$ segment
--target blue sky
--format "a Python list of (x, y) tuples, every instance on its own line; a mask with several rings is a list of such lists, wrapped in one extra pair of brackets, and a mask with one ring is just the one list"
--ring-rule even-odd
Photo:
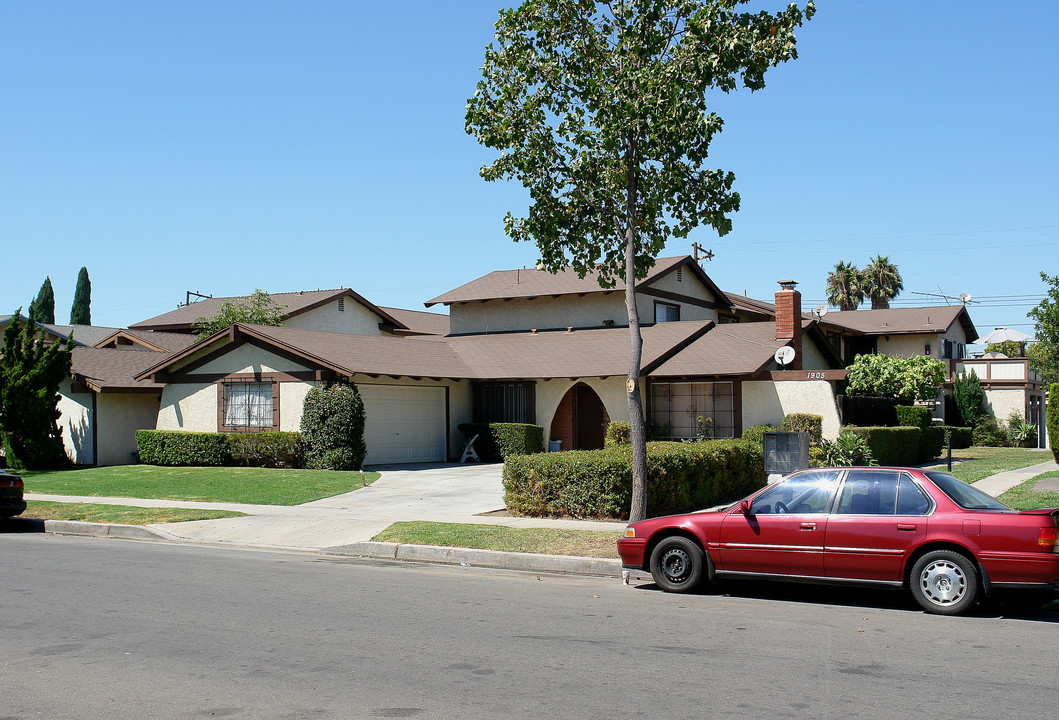
[[(492, 270), (532, 266), (538, 256), (532, 244), (515, 244), (502, 233), (502, 215), (526, 211), (526, 194), (516, 185), (483, 182), (477, 170), (494, 156), (464, 133), (464, 106), (473, 91), (501, 0), (370, 2), (20, 2), (0, 0), (0, 198), (0, 238), (6, 272), (0, 292), (0, 315), (29, 304), (47, 275), (55, 287), (57, 321), (66, 322), (79, 267), (90, 269), (93, 324), (123, 326), (175, 308), (189, 290), (220, 296), (349, 286), (377, 304), (422, 309), (422, 302)], [(1055, 128), (1059, 66), (1049, 29), (1054, 3), (824, 1), (814, 19), (799, 32), (799, 59), (769, 72), (765, 90), (712, 98), (727, 125), (712, 146), (710, 165), (735, 172), (742, 203), (731, 234), (721, 239), (705, 228), (668, 245), (666, 255), (688, 254), (693, 240), (717, 253), (703, 268), (723, 289), (771, 300), (778, 280), (797, 279), (806, 308), (824, 301), (825, 275), (840, 259), (862, 266), (880, 252), (898, 265), (906, 288), (894, 306), (942, 303), (927, 294), (972, 294), (971, 316), (981, 334), (1002, 324), (1032, 332), (1026, 313), (1046, 292), (1038, 271), (1057, 274), (1059, 149)]]

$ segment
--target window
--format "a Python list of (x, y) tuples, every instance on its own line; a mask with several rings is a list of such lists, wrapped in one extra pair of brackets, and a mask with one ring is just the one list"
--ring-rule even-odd
[(474, 385), (473, 412), (474, 422), (492, 422), (535, 423), (535, 402), (534, 383), (479, 383)]
[(828, 472), (811, 472), (798, 475), (786, 481), (775, 484), (756, 497), (752, 503), (750, 515), (789, 514), (819, 514), (827, 512), (828, 504), (833, 494), (838, 473)]
[(659, 302), (655, 302), (655, 323), (670, 322), (680, 321), (680, 306)]
[(837, 510), (838, 514), (865, 515), (923, 515), (929, 510), (930, 501), (907, 475), (898, 472), (884, 471), (850, 471), (844, 486)]
[(223, 392), (221, 414), (221, 425), (223, 429), (246, 430), (272, 429), (274, 425), (274, 384), (270, 382), (235, 382), (224, 382), (222, 386)]
[(966, 355), (965, 344), (949, 340), (942, 340), (942, 358), (949, 359), (963, 359)]
[(677, 439), (690, 439), (698, 437), (698, 417), (713, 419), (713, 438), (729, 438), (734, 436), (735, 400), (733, 382), (658, 382), (650, 384), (650, 420), (657, 430), (666, 437)]

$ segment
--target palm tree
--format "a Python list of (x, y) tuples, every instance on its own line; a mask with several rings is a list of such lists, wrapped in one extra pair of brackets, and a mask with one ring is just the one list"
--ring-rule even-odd
[(855, 310), (864, 297), (862, 273), (855, 266), (844, 261), (841, 261), (835, 265), (835, 269), (828, 274), (826, 290), (828, 302), (844, 311), (849, 310)]
[(888, 257), (878, 255), (863, 271), (864, 284), (863, 289), (865, 296), (871, 300), (873, 309), (889, 309), (889, 303), (903, 288), (903, 282), (896, 265), (890, 263)]

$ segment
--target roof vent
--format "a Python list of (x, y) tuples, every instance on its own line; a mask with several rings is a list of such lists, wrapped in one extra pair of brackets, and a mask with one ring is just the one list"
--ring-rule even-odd
[(338, 311), (340, 312), (344, 312), (344, 298), (339, 298), (338, 301)]

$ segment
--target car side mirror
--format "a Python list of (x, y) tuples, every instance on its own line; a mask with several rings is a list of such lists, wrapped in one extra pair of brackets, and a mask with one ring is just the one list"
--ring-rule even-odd
[(742, 500), (739, 506), (739, 511), (743, 514), (748, 517), (752, 517), (753, 513), (751, 509), (751, 500)]

